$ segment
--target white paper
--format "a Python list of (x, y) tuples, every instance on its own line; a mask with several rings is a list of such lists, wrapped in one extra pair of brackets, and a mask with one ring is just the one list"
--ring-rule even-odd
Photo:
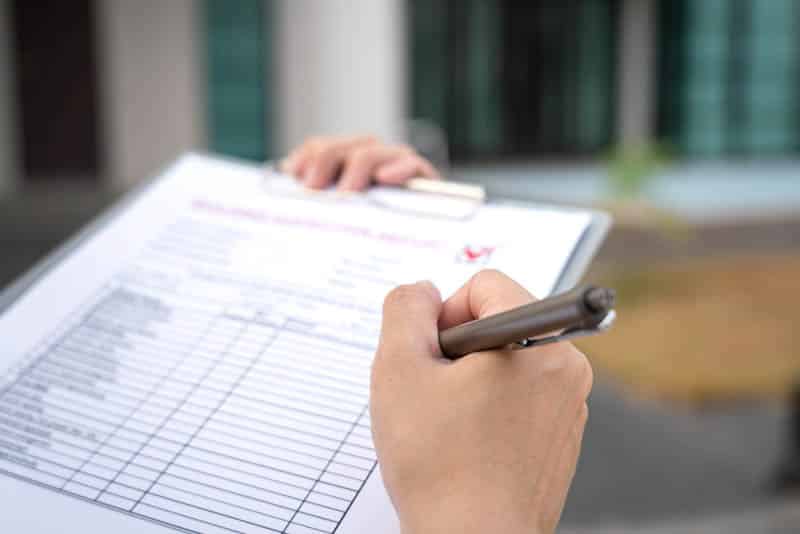
[(302, 196), (287, 180), (265, 185), (263, 170), (200, 156), (184, 157), (125, 211), (41, 279), (0, 316), (0, 495), (4, 504), (0, 528), (4, 532), (205, 532), (367, 533), (397, 531), (396, 520), (376, 467), (367, 406), (369, 371), (380, 323), (380, 305), (386, 292), (397, 284), (432, 278), (446, 296), (482, 267), (503, 269), (540, 296), (549, 293), (589, 221), (588, 214), (497, 206), (483, 207), (472, 219), (455, 221), (388, 210), (368, 194), (332, 201), (330, 195)]

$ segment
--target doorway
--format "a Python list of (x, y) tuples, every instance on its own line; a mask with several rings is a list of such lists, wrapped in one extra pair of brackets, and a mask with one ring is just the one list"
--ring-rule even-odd
[(30, 182), (56, 180), (83, 181), (99, 179), (101, 169), (97, 62), (95, 42), (95, 13), (93, 0), (12, 0), (11, 19), (14, 36), (14, 55), (20, 136), (19, 151), (24, 180)]

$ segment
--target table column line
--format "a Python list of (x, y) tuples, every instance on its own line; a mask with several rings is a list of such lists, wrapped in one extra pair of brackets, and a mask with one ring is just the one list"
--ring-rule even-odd
[[(84, 462), (78, 470), (62, 485), (62, 490), (72, 480), (77, 473), (81, 471), (114, 436), (116, 436), (120, 429), (124, 427), (130, 419), (153, 395), (180, 365), (184, 361), (191, 355), (193, 349), (188, 349), (185, 353), (183, 358), (174, 365), (157, 383), (153, 385), (148, 393), (139, 401), (122, 421), (118, 424), (114, 428), (94, 451)], [(208, 331), (215, 322), (216, 317), (212, 317), (206, 326), (204, 333)], [(116, 478), (116, 475), (98, 496), (98, 499), (108, 487)], [(204, 334), (197, 339), (197, 345), (201, 342)], [(128, 465), (127, 461), (120, 471)]]
[[(80, 319), (62, 331), (56, 340), (46, 345), (46, 349), (32, 361), (16, 376), (14, 380), (3, 387), (0, 391), (0, 400), (3, 400), (13, 387), (26, 377), (32, 373), (33, 369), (41, 363), (52, 348), (59, 346), (76, 327), (85, 323), (89, 318), (93, 314), (97, 311), (108, 295), (113, 293), (115, 284), (107, 283), (100, 288), (93, 296), (89, 298), (86, 304), (86, 309)], [(78, 470), (74, 470), (71, 474), (69, 478), (66, 478), (61, 487), (62, 489), (76, 474)]]
[(47, 349), (27, 365), (23, 371), (19, 373), (15, 379), (0, 390), (0, 399), (4, 396), (6, 392), (12, 388), (14, 384), (29, 374), (48, 353), (55, 347), (60, 346), (71, 332), (87, 321), (89, 317), (96, 312), (103, 300), (107, 295), (102, 294), (113, 284), (108, 284), (102, 287), (90, 300), (97, 299), (94, 303), (90, 305), (82, 317), (59, 335), (58, 339), (47, 345)]
[(325, 466), (304, 497), (287, 524), (287, 529), (295, 519), (303, 505), (306, 503), (324, 474), (325, 474), (346, 441), (355, 428), (365, 412), (368, 408), (368, 403), (362, 410), (360, 415), (355, 419), (350, 428), (339, 444), (336, 450), (332, 453)]
[[(209, 368), (204, 375), (181, 400), (179, 404), (169, 412), (157, 427), (155, 431), (146, 438), (136, 452), (132, 454), (112, 479), (108, 483), (98, 496), (98, 499), (102, 496), (121, 474), (141, 452), (167, 423), (177, 411), (179, 411), (205, 378), (215, 369), (217, 364), (222, 360), (227, 352), (227, 348), (234, 344), (241, 335), (243, 328), (235, 336), (233, 340), (229, 342), (226, 348), (221, 354), (219, 358)], [(188, 348), (183, 359), (174, 366), (153, 389), (150, 393), (147, 398), (142, 400), (134, 409), (126, 420), (130, 419), (144, 404), (152, 398), (155, 393), (183, 362), (193, 354), (195, 348), (200, 345), (208, 333), (219, 320), (219, 316), (216, 316), (211, 319), (201, 335), (197, 339), (193, 347)], [(114, 435), (119, 430), (119, 426), (114, 432)]]
[[(248, 374), (250, 370), (263, 355), (280, 332), (280, 328), (275, 328), (269, 341), (265, 343), (258, 355), (254, 358), (250, 365), (242, 372), (236, 381), (228, 390), (225, 396), (218, 402), (216, 406), (200, 425), (193, 435), (184, 443), (179, 451), (175, 453), (167, 465), (157, 476), (147, 489), (142, 494), (130, 510), (133, 511), (141, 504), (143, 499), (159, 481), (169, 468), (173, 465), (175, 460), (182, 454), (208, 422), (217, 412), (230, 396), (244, 377)], [(223, 360), (228, 351), (248, 328), (248, 324), (245, 324), (237, 337), (222, 353), (219, 361)], [(211, 372), (211, 369), (205, 377), (198, 382), (197, 386), (199, 386)], [(188, 394), (191, 395), (194, 390)]]

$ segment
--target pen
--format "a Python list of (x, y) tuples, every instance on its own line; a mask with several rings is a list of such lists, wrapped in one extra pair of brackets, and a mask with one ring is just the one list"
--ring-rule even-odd
[(615, 292), (611, 289), (589, 286), (583, 286), (559, 295), (525, 305), (497, 314), (465, 323), (439, 332), (439, 342), (443, 355), (450, 359), (456, 359), (470, 353), (507, 347), (524, 348), (602, 332), (610, 327), (616, 316), (614, 310)]

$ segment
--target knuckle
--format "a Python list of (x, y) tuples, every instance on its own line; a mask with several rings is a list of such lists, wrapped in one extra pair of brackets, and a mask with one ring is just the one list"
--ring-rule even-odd
[(576, 376), (582, 376), (587, 368), (586, 359), (581, 353), (569, 345), (567, 350), (563, 350), (564, 354), (561, 360), (563, 363), (563, 370), (568, 374), (572, 374)]
[(491, 283), (503, 279), (509, 279), (506, 275), (500, 271), (496, 269), (484, 269), (473, 275), (473, 282), (480, 284), (487, 283)]
[(547, 375), (550, 379), (558, 381), (566, 385), (578, 384), (577, 390), (582, 396), (587, 397), (593, 382), (593, 376), (591, 368), (587, 358), (579, 351), (571, 346), (566, 346), (550, 352), (549, 357), (544, 357), (540, 359), (541, 366), (540, 371), (543, 375)]
[(371, 145), (380, 144), (380, 140), (377, 136), (373, 135), (364, 135), (359, 137), (358, 142), (367, 145)]
[(408, 307), (412, 305), (412, 303), (416, 301), (417, 295), (416, 289), (410, 285), (402, 285), (395, 288), (388, 293), (384, 301), (384, 309), (403, 307)]
[(360, 146), (354, 149), (351, 153), (348, 159), (348, 163), (354, 166), (362, 166), (368, 164), (372, 157), (373, 151), (373, 147), (369, 145), (365, 146)]
[(338, 155), (339, 150), (337, 146), (333, 144), (328, 144), (326, 145), (321, 145), (317, 153), (317, 158), (320, 160), (328, 160), (336, 158)]
[(400, 154), (410, 156), (416, 156), (417, 154), (415, 148), (408, 144), (404, 143), (400, 143), (395, 145), (395, 147)]
[(566, 359), (565, 370), (565, 374), (576, 386), (575, 391), (584, 400), (589, 396), (593, 383), (593, 372), (590, 363), (584, 354), (572, 347), (570, 347), (569, 355)]

